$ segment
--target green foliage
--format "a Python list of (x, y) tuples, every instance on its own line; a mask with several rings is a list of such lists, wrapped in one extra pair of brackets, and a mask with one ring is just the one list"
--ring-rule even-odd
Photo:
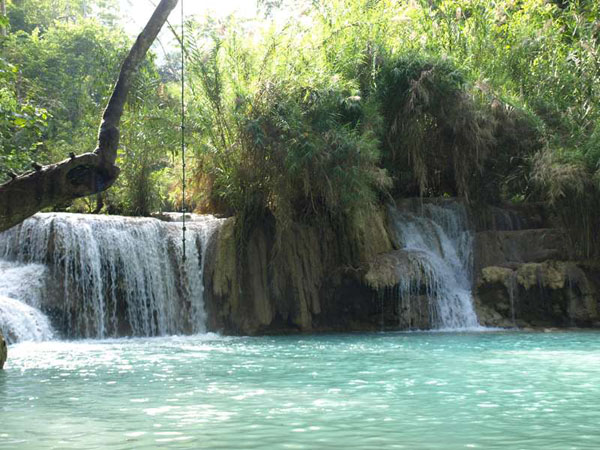
[(73, 24), (58, 23), (41, 35), (36, 31), (30, 34), (19, 32), (11, 34), (3, 43), (3, 49), (9, 60), (19, 68), (17, 85), (21, 98), (27, 98), (51, 112), (52, 119), (49, 123), (46, 139), (50, 160), (64, 158), (69, 151), (77, 153), (93, 150), (98, 121), (109, 95), (128, 43), (124, 35), (109, 29), (93, 21), (86, 20)]
[(396, 185), (401, 194), (415, 195), (448, 193), (461, 195), (469, 199), (473, 178), (482, 170), (482, 163), (488, 156), (494, 144), (494, 123), (488, 111), (469, 93), (462, 74), (447, 60), (424, 59), (418, 55), (410, 53), (386, 62), (382, 69), (377, 83), (379, 96), (386, 127), (384, 142), (385, 164), (398, 181)]
[[(600, 244), (594, 235), (600, 174), (600, 3), (591, 1), (527, 0), (421, 0), (413, 1), (375, 0), (262, 0), (258, 3), (265, 20), (195, 18), (187, 23), (187, 137), (191, 185), (185, 203), (196, 210), (240, 215), (241, 237), (255, 220), (272, 215), (283, 229), (292, 222), (337, 223), (367, 211), (386, 195), (462, 195), (475, 204), (547, 200), (581, 240), (573, 242), (585, 255), (600, 254)], [(93, 148), (97, 123), (129, 41), (114, 22), (116, 11), (113, 0), (14, 0), (8, 4), (9, 36), (0, 40), (4, 59), (0, 91), (2, 166), (22, 171), (34, 159), (44, 162), (63, 158), (70, 151), (77, 153)], [(182, 206), (178, 149), (178, 59), (168, 54), (162, 68), (150, 57), (140, 75), (122, 123), (121, 178), (105, 200), (109, 211), (143, 215), (165, 207)]]
[(15, 32), (20, 31), (31, 33), (37, 28), (43, 32), (51, 28), (57, 23), (77, 22), (85, 18), (98, 18), (102, 23), (112, 26), (116, 25), (118, 15), (117, 4), (116, 0), (7, 0), (7, 14), (9, 19), (11, 31)]
[(122, 121), (121, 148), (117, 162), (122, 174), (117, 181), (116, 186), (107, 193), (107, 207), (110, 211), (139, 216), (147, 216), (156, 211), (163, 211), (168, 200), (172, 157), (177, 150), (180, 137), (178, 125), (177, 102), (162, 83), (153, 60), (149, 59), (140, 69), (135, 81)]
[[(536, 0), (487, 2), (483, 0), (441, 0), (413, 2), (369, 1), (340, 1), (319, 3), (315, 13), (324, 29), (326, 50), (335, 58), (339, 54), (338, 67), (351, 67), (347, 74), (359, 79), (360, 68), (368, 68), (371, 75), (384, 65), (382, 55), (391, 54), (393, 59), (408, 54), (429, 55), (439, 62), (454, 61), (454, 67), (464, 74), (463, 98), (472, 97), (476, 102), (466, 102), (465, 123), (472, 122), (464, 129), (473, 138), (485, 131), (479, 147), (487, 151), (479, 152), (479, 165), (474, 159), (462, 160), (473, 174), (468, 185), (475, 187), (476, 201), (495, 202), (529, 199), (550, 201), (565, 224), (580, 240), (575, 244), (587, 255), (600, 254), (600, 246), (590, 231), (600, 228), (597, 219), (597, 182), (599, 178), (600, 68), (600, 3), (582, 0), (569, 2)], [(387, 163), (402, 194), (416, 193), (409, 180), (418, 180), (419, 191), (438, 196), (456, 185), (456, 192), (466, 194), (464, 178), (460, 173), (448, 174), (456, 164), (456, 153), (448, 150), (456, 126), (442, 144), (433, 142), (434, 148), (427, 148), (427, 144), (453, 120), (439, 122), (436, 116), (420, 106), (411, 114), (405, 114), (401, 121), (400, 131), (415, 131), (404, 135), (384, 153), (384, 162), (399, 149), (404, 164)], [(439, 87), (420, 83), (426, 107), (440, 101), (445, 117), (452, 120), (452, 110), (457, 97), (443, 91), (445, 83)], [(405, 156), (416, 141), (413, 153), (419, 152), (421, 157), (410, 161)], [(461, 153), (468, 155), (469, 149), (462, 149)], [(381, 91), (390, 88), (379, 84)], [(538, 162), (550, 159), (552, 164)], [(432, 154), (441, 158), (438, 162)]]
[(18, 71), (17, 67), (0, 58), (0, 118), (0, 165), (4, 170), (0, 175), (0, 182), (7, 181), (9, 172), (21, 172), (30, 168), (30, 164), (39, 156), (43, 149), (42, 137), (46, 130), (48, 115), (46, 110), (28, 102), (20, 102), (17, 97), (16, 86)]
[(571, 158), (572, 151), (560, 153), (556, 151), (547, 150), (537, 154), (535, 158), (532, 173), (532, 178), (540, 196), (554, 206), (557, 214), (569, 230), (574, 252), (579, 256), (588, 257), (598, 257), (600, 253), (600, 216), (598, 212), (600, 208), (600, 181), (599, 172), (592, 174), (585, 165), (585, 160)]
[[(7, 83), (0, 91), (0, 131), (2, 146), (2, 167), (17, 172), (28, 170), (32, 161), (47, 163), (64, 159), (71, 152), (78, 154), (95, 149), (99, 119), (110, 95), (121, 63), (130, 45), (130, 40), (118, 26), (107, 26), (114, 2), (101, 0), (75, 2), (22, 0), (10, 3), (8, 8), (12, 33), (0, 41), (3, 53), (10, 62), (2, 72)], [(134, 84), (122, 122), (120, 160), (123, 173), (112, 192), (106, 195), (106, 208), (112, 212), (145, 215), (163, 206), (166, 196), (171, 153), (177, 132), (173, 117), (177, 109), (159, 75), (156, 62), (150, 57), (143, 66)], [(89, 201), (78, 201), (69, 210), (90, 212), (96, 198)], [(1, 173), (2, 180), (7, 178), (6, 173)]]
[(304, 74), (301, 67), (287, 67), (287, 73), (280, 72), (269, 46), (261, 56), (231, 47), (239, 44), (235, 39), (225, 40), (213, 34), (212, 45), (205, 49), (193, 49), (191, 86), (201, 86), (200, 95), (194, 98), (205, 119), (201, 124), (204, 141), (196, 156), (196, 189), (202, 197), (197, 201), (209, 209), (238, 215), (245, 227), (268, 214), (273, 214), (282, 232), (293, 222), (328, 220), (354, 214), (377, 203), (377, 194), (389, 184), (384, 170), (378, 168), (379, 157), (378, 140), (372, 129), (372, 118), (359, 97), (337, 76), (325, 72)]
[(265, 13), (274, 17), (276, 10), (294, 7), (303, 20), (246, 32), (254, 35), (251, 43), (240, 39), (245, 25), (232, 19), (191, 24), (190, 31), (196, 34), (191, 45), (190, 56), (193, 99), (190, 106), (197, 129), (194, 198), (200, 208), (251, 217), (271, 212), (280, 223), (349, 214), (375, 202), (393, 178), (393, 195), (461, 195), (476, 203), (497, 203), (543, 197), (535, 156), (552, 148), (569, 148), (590, 174), (597, 169), (598, 159), (598, 6), (591, 3), (550, 4), (537, 0), (495, 2), (454, 0), (403, 3), (383, 0), (334, 0), (326, 2), (261, 2)]
[(280, 221), (300, 220), (308, 216), (338, 215), (350, 214), (376, 203), (376, 189), (386, 187), (386, 174), (377, 167), (379, 156), (378, 143), (373, 133), (367, 128), (361, 127), (360, 120), (352, 120), (353, 109), (360, 109), (359, 100), (336, 86), (329, 86), (318, 89), (299, 89), (283, 84), (268, 83), (258, 94), (248, 118), (243, 124), (241, 164), (249, 166), (251, 172), (259, 177), (258, 184), (264, 191), (264, 207), (270, 207)]

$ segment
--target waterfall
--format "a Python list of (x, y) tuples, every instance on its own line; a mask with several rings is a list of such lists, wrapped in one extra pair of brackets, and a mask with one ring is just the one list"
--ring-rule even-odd
[(402, 249), (411, 266), (413, 276), (401, 277), (398, 295), (402, 310), (409, 316), (418, 317), (411, 322), (428, 324), (430, 328), (445, 329), (470, 329), (479, 328), (471, 295), (473, 234), (469, 229), (466, 211), (463, 205), (456, 202), (445, 201), (438, 204), (427, 203), (408, 209), (393, 208), (391, 215), (398, 244)]
[[(148, 336), (205, 332), (205, 319), (203, 293), (204, 257), (209, 240), (221, 221), (211, 216), (190, 215), (187, 225), (187, 242), (185, 264), (182, 256), (181, 223), (160, 221), (156, 219), (58, 213), (40, 213), (30, 218), (20, 225), (0, 234), (0, 259), (27, 264), (35, 264), (42, 273), (46, 269), (49, 274), (38, 298), (31, 302), (51, 317), (53, 323), (69, 337), (87, 337), (100, 338), (125, 335)], [(9, 283), (15, 291), (19, 284), (17, 280)]]

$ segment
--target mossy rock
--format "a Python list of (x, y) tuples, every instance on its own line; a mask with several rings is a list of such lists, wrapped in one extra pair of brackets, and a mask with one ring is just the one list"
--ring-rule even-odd
[(565, 285), (568, 279), (568, 263), (560, 261), (547, 261), (542, 263), (527, 263), (520, 266), (517, 271), (517, 279), (518, 283), (528, 290), (533, 287), (540, 286), (554, 290), (562, 289)]
[(513, 274), (513, 270), (509, 268), (503, 267), (493, 266), (489, 266), (482, 269), (482, 273), (480, 279), (478, 280), (478, 284), (481, 285), (489, 283), (500, 283), (506, 286), (508, 286), (510, 278)]

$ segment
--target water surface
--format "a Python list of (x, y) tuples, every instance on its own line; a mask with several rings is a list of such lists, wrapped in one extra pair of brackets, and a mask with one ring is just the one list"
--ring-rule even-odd
[(225, 338), (214, 335), (122, 340), (26, 343), (11, 346), (6, 370), (0, 373), (0, 448), (20, 449), (165, 448), (275, 449), (320, 448), (425, 448), (600, 448), (600, 334), (593, 332), (527, 333), (454, 333), (361, 334), (247, 338)]

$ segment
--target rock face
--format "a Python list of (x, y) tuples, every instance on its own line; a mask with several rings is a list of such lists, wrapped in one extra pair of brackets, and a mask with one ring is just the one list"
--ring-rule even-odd
[(595, 326), (598, 321), (598, 290), (587, 269), (576, 262), (554, 261), (546, 261), (541, 263), (524, 263), (512, 268), (492, 266), (484, 268), (477, 282), (476, 297), (480, 321), (485, 325), (510, 327), (516, 326)]
[(550, 228), (542, 228), (538, 229), (532, 229), (505, 231), (488, 230), (476, 233), (475, 247), (476, 261), (476, 270), (480, 270), (485, 267), (492, 266), (504, 266), (532, 262), (540, 262), (559, 259), (570, 260), (571, 256), (567, 238), (562, 230)]
[(1, 332), (0, 335), (0, 370), (2, 370), (7, 359), (7, 345)]
[(236, 246), (236, 219), (231, 219), (223, 226), (207, 254), (205, 303), (207, 308), (208, 329), (231, 334), (254, 334), (321, 331), (348, 331), (394, 329), (471, 328), (478, 326), (470, 296), (470, 279), (464, 272), (469, 272), (472, 235), (464, 226), (467, 222), (467, 215), (463, 205), (455, 201), (441, 200), (437, 202), (409, 202), (396, 208), (375, 212), (362, 222), (322, 227), (293, 224), (277, 238), (273, 221), (255, 227), (249, 236), (242, 254)]
[[(347, 225), (345, 230), (293, 224), (277, 238), (273, 222), (268, 221), (251, 231), (244, 254), (240, 254), (235, 237), (235, 219), (228, 219), (207, 250), (205, 272), (205, 301), (208, 320), (207, 329), (225, 333), (249, 335), (300, 332), (430, 328), (436, 318), (431, 311), (432, 291), (426, 256), (399, 247), (389, 214), (383, 210), (368, 218), (368, 222)], [(540, 204), (525, 207), (506, 209), (492, 208), (484, 218), (472, 216), (476, 229), (473, 245), (473, 292), (475, 309), (480, 325), (500, 327), (559, 326), (600, 326), (600, 265), (574, 260), (565, 234), (553, 224)], [(410, 292), (410, 302), (404, 299), (407, 288)]]
[(250, 235), (244, 253), (240, 255), (235, 243), (235, 219), (230, 219), (220, 228), (219, 233), (208, 251), (205, 275), (205, 301), (208, 318), (208, 329), (217, 330), (230, 334), (250, 334), (281, 333), (298, 331), (366, 329), (377, 329), (380, 315), (377, 310), (376, 291), (361, 282), (368, 263), (376, 255), (393, 250), (387, 229), (384, 211), (369, 217), (369, 222), (353, 224), (350, 229), (339, 233), (330, 227), (321, 228), (294, 224), (280, 236), (280, 245), (276, 244), (273, 224), (268, 222), (254, 229)]
[[(500, 226), (495, 229), (480, 230), (475, 236), (475, 303), (480, 323), (489, 326), (512, 327), (541, 326), (580, 327), (599, 326), (600, 269), (594, 263), (575, 260), (563, 230), (549, 227), (553, 225), (538, 208), (534, 219), (523, 218), (512, 221), (513, 227)], [(496, 214), (505, 217), (519, 215), (514, 211)]]

